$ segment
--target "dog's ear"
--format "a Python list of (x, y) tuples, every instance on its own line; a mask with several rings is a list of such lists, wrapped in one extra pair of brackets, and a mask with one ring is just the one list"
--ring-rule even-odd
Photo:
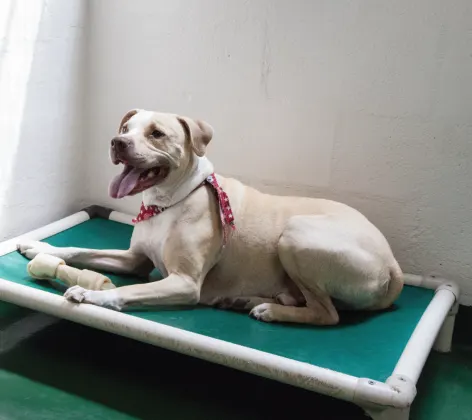
[(132, 117), (138, 113), (138, 109), (134, 109), (127, 112), (122, 119), (119, 126), (118, 133), (121, 133), (123, 125), (129, 121)]
[(178, 116), (177, 118), (179, 122), (182, 126), (185, 132), (186, 136), (190, 143), (194, 152), (200, 157), (204, 156), (207, 146), (211, 140), (213, 136), (213, 130), (212, 126), (205, 122), (200, 120), (194, 120), (190, 118)]

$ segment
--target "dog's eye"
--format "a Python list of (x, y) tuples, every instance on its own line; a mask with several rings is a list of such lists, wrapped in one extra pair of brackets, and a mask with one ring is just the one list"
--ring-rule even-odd
[(123, 134), (127, 133), (128, 132), (128, 128), (125, 126), (123, 126), (121, 132)]
[(160, 138), (164, 136), (165, 136), (165, 134), (158, 130), (155, 130), (151, 133), (152, 137), (156, 138)]

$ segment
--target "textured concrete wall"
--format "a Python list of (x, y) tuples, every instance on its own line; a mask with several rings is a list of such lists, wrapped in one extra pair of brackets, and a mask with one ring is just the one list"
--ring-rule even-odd
[(86, 188), (82, 181), (84, 172), (82, 124), (83, 67), (85, 41), (84, 30), (87, 2), (83, 0), (1, 0), (0, 5), (0, 240), (20, 234), (48, 223), (78, 210)]
[(136, 213), (140, 198), (115, 201), (107, 197), (107, 184), (117, 170), (108, 161), (108, 144), (123, 113), (134, 107), (176, 112), (208, 120), (217, 132), (208, 152), (220, 173), (233, 175), (270, 192), (335, 198), (355, 206), (371, 218), (388, 237), (401, 264), (407, 272), (441, 274), (460, 281), (464, 289), (472, 294), (471, 271), (472, 225), (470, 219), (472, 200), (472, 6), (469, 0), (446, 2), (439, 0), (400, 1), (358, 0), (335, 2), (324, 0), (273, 1), (205, 0), (198, 1), (98, 0), (91, 1), (90, 65), (88, 69), (88, 90), (89, 190), (93, 201)]

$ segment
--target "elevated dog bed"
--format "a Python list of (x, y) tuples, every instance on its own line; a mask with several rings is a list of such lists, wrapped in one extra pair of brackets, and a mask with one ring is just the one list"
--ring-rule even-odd
[[(204, 307), (118, 312), (86, 304), (75, 304), (65, 300), (58, 289), (46, 282), (32, 279), (26, 272), (27, 259), (15, 251), (19, 237), (0, 244), (0, 300), (15, 304), (158, 346), (345, 400), (351, 401), (363, 407), (375, 419), (407, 419), (416, 391), (415, 385), (433, 344), (438, 351), (449, 351), (458, 297), (457, 287), (450, 282), (410, 275), (405, 276), (407, 285), (393, 308), (383, 312), (356, 313), (352, 312), (341, 313), (341, 324), (334, 327), (270, 324), (255, 321), (244, 314)], [(23, 236), (30, 239), (43, 240), (55, 246), (73, 246), (104, 249), (127, 249), (132, 231), (131, 216), (97, 207), (93, 207)], [(108, 275), (117, 286), (134, 283), (137, 279)]]

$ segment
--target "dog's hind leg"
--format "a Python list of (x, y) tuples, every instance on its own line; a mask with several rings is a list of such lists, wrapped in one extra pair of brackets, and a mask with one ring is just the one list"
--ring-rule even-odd
[(250, 314), (254, 318), (267, 322), (281, 322), (300, 323), (320, 325), (333, 325), (339, 323), (339, 316), (328, 293), (318, 284), (321, 276), (320, 268), (326, 265), (329, 255), (324, 255), (325, 251), (330, 252), (322, 241), (318, 244), (315, 237), (310, 230), (311, 226), (301, 220), (300, 223), (289, 222), (279, 241), (278, 250), (280, 260), (288, 275), (297, 286), (305, 299), (307, 306), (299, 307), (288, 305), (282, 305), (274, 303), (264, 303), (253, 308)]
[[(353, 223), (342, 223), (332, 215), (313, 216), (295, 216), (290, 219), (278, 242), (278, 252), (281, 263), (289, 276), (298, 287), (306, 299), (306, 307), (299, 308), (266, 303), (253, 308), (251, 315), (256, 318), (265, 321), (304, 323), (319, 325), (331, 325), (339, 323), (339, 316), (331, 298), (332, 297), (357, 310), (385, 308), (398, 296), (401, 286), (391, 280), (392, 257), (377, 231), (363, 232)], [(384, 246), (384, 253), (379, 253), (379, 246)]]

